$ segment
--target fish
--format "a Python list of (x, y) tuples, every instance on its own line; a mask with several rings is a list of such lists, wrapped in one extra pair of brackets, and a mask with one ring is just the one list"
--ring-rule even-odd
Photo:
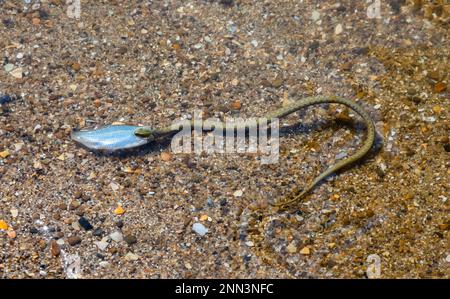
[(123, 150), (129, 150), (144, 146), (150, 142), (151, 140), (137, 136), (135, 132), (138, 128), (142, 128), (142, 126), (126, 125), (109, 125), (95, 129), (81, 130), (72, 132), (71, 137), (74, 141), (88, 149), (95, 151), (109, 152), (111, 153)]

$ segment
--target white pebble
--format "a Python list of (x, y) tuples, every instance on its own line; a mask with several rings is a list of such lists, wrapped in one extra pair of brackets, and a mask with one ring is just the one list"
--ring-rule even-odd
[(342, 33), (343, 31), (343, 29), (342, 24), (338, 24), (335, 28), (335, 34), (338, 35)]
[(201, 236), (204, 236), (208, 231), (208, 230), (203, 224), (199, 223), (194, 223), (192, 228), (194, 231), (195, 232)]
[(123, 234), (117, 231), (112, 233), (108, 236), (114, 241), (117, 242), (121, 242), (123, 239)]

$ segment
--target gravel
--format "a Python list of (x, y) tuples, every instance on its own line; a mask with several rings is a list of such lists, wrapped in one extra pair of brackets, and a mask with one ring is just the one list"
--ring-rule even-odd
[[(381, 278), (448, 278), (448, 223), (449, 87), (449, 11), (442, 1), (381, 1), (380, 17), (370, 18), (367, 1), (242, 1), (81, 1), (81, 19), (68, 18), (66, 1), (0, 1), (0, 222), (5, 229), (0, 229), (0, 278), (42, 278), (40, 265), (46, 265), (46, 278), (72, 278), (65, 265), (76, 256), (83, 278), (367, 278), (367, 258), (375, 254), (381, 259)], [(357, 100), (373, 118), (377, 129), (377, 145), (366, 159), (326, 180), (293, 210), (273, 215), (250, 214), (246, 207), (254, 201), (259, 208), (290, 193), (293, 188), (302, 188), (340, 157), (354, 153), (364, 139), (364, 129), (357, 117), (340, 105), (325, 105), (305, 109), (280, 121), (280, 158), (277, 164), (262, 165), (258, 154), (178, 154), (171, 151), (170, 140), (157, 142), (141, 151), (114, 155), (94, 154), (72, 142), (71, 131), (120, 122), (161, 127), (198, 112), (216, 118), (260, 116), (298, 98), (327, 93)], [(87, 231), (79, 220), (81, 216), (96, 227)], [(130, 235), (139, 240), (131, 246), (121, 240)], [(61, 250), (58, 256), (51, 240), (55, 240)], [(16, 218), (10, 213), (12, 209), (19, 210)]]

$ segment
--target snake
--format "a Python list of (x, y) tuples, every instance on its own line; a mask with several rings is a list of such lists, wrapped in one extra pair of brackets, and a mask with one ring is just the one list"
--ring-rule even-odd
[[(340, 104), (349, 108), (361, 117), (366, 127), (367, 134), (363, 143), (359, 149), (353, 154), (344, 159), (338, 161), (316, 177), (303, 189), (295, 195), (279, 200), (270, 203), (271, 205), (280, 209), (284, 209), (299, 202), (315, 188), (319, 183), (330, 175), (340, 170), (345, 167), (353, 164), (364, 157), (371, 149), (375, 140), (375, 127), (372, 119), (369, 115), (359, 104), (352, 100), (346, 98), (335, 96), (313, 96), (303, 98), (283, 107), (270, 112), (261, 118), (257, 119), (256, 124), (240, 123), (229, 124), (221, 123), (216, 124), (205, 130), (241, 129), (248, 130), (253, 125), (258, 125), (261, 119), (266, 119), (268, 124), (275, 119), (280, 119), (307, 107), (322, 104)], [(134, 132), (136, 136), (153, 140), (177, 133), (181, 130), (181, 126), (173, 125), (161, 128), (139, 127)], [(190, 122), (192, 129), (194, 126), (194, 122), (192, 119)]]
[[(247, 245), (250, 240), (253, 244), (250, 255), (255, 252), (263, 261), (293, 273), (293, 267), (271, 249), (270, 241), (271, 237), (265, 237), (271, 226), (278, 221), (288, 222), (293, 218), (289, 210), (297, 205), (325, 179), (332, 174), (362, 159), (371, 149), (375, 141), (375, 126), (369, 114), (355, 101), (334, 95), (318, 95), (299, 99), (272, 111), (252, 122), (242, 122), (226, 123), (219, 121), (215, 121), (201, 128), (202, 131), (228, 132), (255, 129), (267, 126), (275, 120), (283, 118), (306, 107), (322, 104), (340, 104), (349, 108), (362, 118), (366, 128), (366, 137), (359, 148), (351, 155), (336, 162), (318, 175), (304, 188), (295, 188), (284, 198), (268, 201), (264, 200), (249, 202), (240, 214), (239, 235), (239, 240), (243, 250), (241, 251), (246, 257)], [(169, 126), (157, 128), (146, 126), (128, 126), (124, 125), (108, 126), (98, 130), (73, 132), (72, 136), (74, 140), (91, 149), (105, 150), (134, 148), (146, 144), (163, 140), (183, 130), (188, 126), (192, 129), (198, 129), (195, 119), (173, 124)]]

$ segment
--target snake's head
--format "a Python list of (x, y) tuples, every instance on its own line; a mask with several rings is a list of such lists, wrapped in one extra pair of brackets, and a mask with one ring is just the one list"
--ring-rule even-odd
[(144, 138), (148, 140), (148, 141), (152, 141), (155, 140), (155, 133), (154, 135), (155, 130), (148, 127), (138, 127), (134, 132), (135, 135), (141, 138)]

